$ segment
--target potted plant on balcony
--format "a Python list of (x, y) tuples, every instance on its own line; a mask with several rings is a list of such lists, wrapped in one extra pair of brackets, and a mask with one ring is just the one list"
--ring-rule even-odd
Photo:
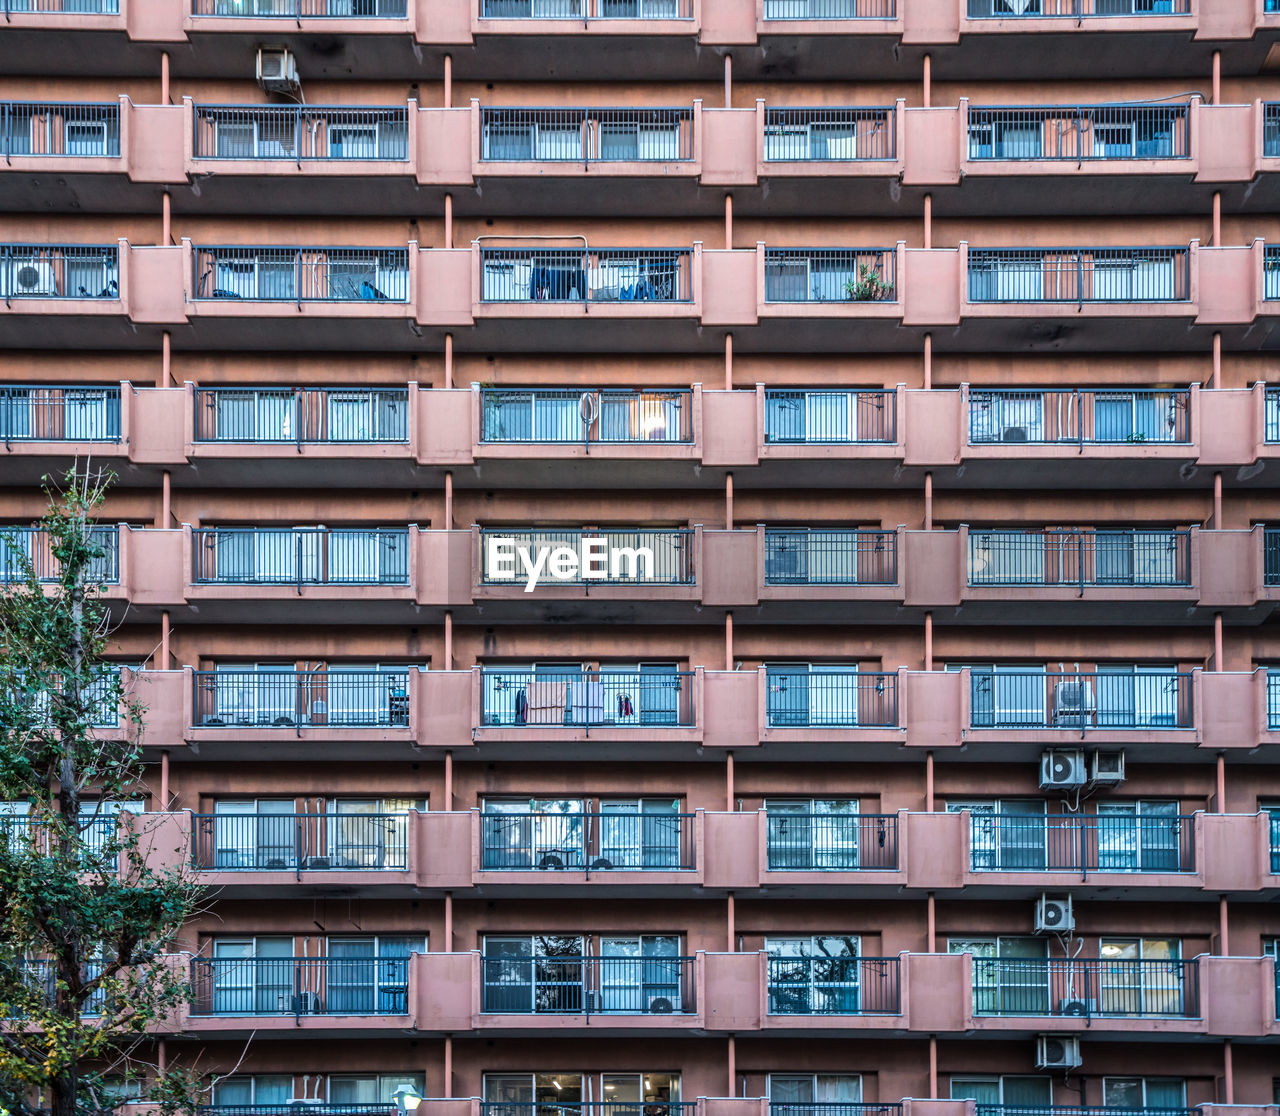
[(844, 288), (847, 299), (851, 301), (879, 301), (891, 299), (893, 295), (893, 287), (871, 265), (859, 264), (857, 277), (846, 280)]

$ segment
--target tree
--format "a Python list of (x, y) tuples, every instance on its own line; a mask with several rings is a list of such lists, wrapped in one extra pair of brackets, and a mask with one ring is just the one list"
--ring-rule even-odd
[[(121, 671), (105, 661), (115, 629), (102, 595), (112, 540), (93, 524), (113, 476), (72, 469), (58, 487), (46, 483), (48, 509), (34, 533), (0, 532), (0, 597), (0, 801), (8, 804), (0, 822), (0, 1106), (16, 1116), (81, 1116), (113, 1109), (112, 1079), (147, 1079), (143, 1095), (172, 1112), (184, 1106), (190, 1089), (187, 1070), (145, 1073), (153, 1033), (186, 998), (186, 973), (170, 956), (177, 933), (195, 908), (199, 893), (182, 868), (156, 868), (147, 858), (156, 838), (154, 817), (117, 817), (111, 804), (137, 795), (144, 782), (141, 740), (142, 707)], [(94, 727), (117, 720), (123, 731), (103, 733)]]

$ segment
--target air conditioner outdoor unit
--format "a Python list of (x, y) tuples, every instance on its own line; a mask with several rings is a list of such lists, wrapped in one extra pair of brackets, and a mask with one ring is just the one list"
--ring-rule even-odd
[(1039, 933), (1068, 931), (1074, 929), (1074, 920), (1071, 897), (1051, 897), (1043, 895), (1036, 902), (1034, 921), (1034, 930)]
[(1043, 753), (1041, 763), (1040, 788), (1071, 788), (1084, 786), (1087, 781), (1087, 770), (1084, 752), (1077, 750), (1054, 750)]
[(1056, 682), (1053, 689), (1053, 712), (1055, 724), (1080, 724), (1084, 716), (1094, 711), (1091, 690), (1087, 682), (1080, 680)]
[(5, 297), (18, 296), (28, 297), (45, 295), (56, 296), (58, 292), (55, 272), (52, 264), (45, 260), (16, 258), (11, 261), (9, 267), (0, 272), (0, 294)]
[(290, 1108), (316, 1105), (320, 1105), (325, 1102), (317, 1098), (290, 1098), (286, 1103)]
[(1037, 1036), (1036, 1068), (1061, 1068), (1065, 1069), (1076, 1068), (1082, 1064), (1078, 1036), (1041, 1035)]
[(1119, 784), (1125, 782), (1125, 753), (1121, 751), (1101, 752), (1093, 752), (1091, 763), (1091, 781), (1096, 784)]
[(674, 1005), (669, 997), (662, 995), (652, 995), (648, 996), (647, 1011), (650, 1014), (671, 1014), (674, 1009)]
[(299, 993), (296, 998), (296, 1013), (301, 1014), (312, 1014), (320, 1011), (320, 1003), (319, 994), (315, 992), (304, 991)]
[(300, 81), (296, 65), (296, 60), (290, 51), (283, 47), (273, 46), (259, 47), (257, 54), (257, 81), (264, 90), (270, 93), (294, 94), (300, 90)]
[(1028, 437), (1026, 428), (1022, 426), (1005, 426), (1002, 432), (1002, 441), (1007, 442), (1028, 442)]
[(1071, 997), (1064, 997), (1059, 1001), (1058, 1014), (1065, 1016), (1082, 1018), (1094, 1016), (1097, 1012), (1097, 1001), (1093, 999), (1086, 999)]

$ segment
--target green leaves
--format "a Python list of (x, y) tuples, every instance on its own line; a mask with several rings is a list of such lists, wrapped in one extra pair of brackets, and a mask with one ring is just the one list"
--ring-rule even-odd
[[(8, 804), (0, 819), (0, 1017), (22, 1021), (0, 1032), (0, 1105), (16, 1116), (27, 1116), (39, 1105), (59, 1116), (87, 1116), (112, 1106), (103, 1074), (142, 1073), (146, 1034), (177, 1012), (188, 994), (185, 968), (170, 956), (178, 932), (194, 908), (199, 891), (181, 869), (157, 868), (148, 860), (149, 830), (160, 822), (157, 815), (131, 815), (102, 804), (141, 797), (146, 783), (140, 735), (142, 708), (130, 692), (129, 677), (107, 661), (113, 629), (99, 582), (106, 552), (93, 523), (112, 478), (72, 472), (50, 493), (49, 507), (29, 545), (7, 548), (14, 577), (0, 594), (0, 800)], [(151, 1076), (148, 1091), (175, 1112), (194, 1099), (186, 1074)]]

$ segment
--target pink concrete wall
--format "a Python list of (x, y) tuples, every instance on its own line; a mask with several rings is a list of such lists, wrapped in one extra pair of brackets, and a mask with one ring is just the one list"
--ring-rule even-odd
[(960, 252), (950, 248), (931, 249), (907, 249), (905, 257), (904, 279), (900, 284), (904, 325), (922, 326), (935, 325), (956, 325), (960, 322), (961, 293), (965, 284)]
[(1247, 463), (1255, 460), (1257, 444), (1262, 440), (1262, 431), (1254, 426), (1255, 392), (1250, 390), (1195, 390), (1193, 397), (1193, 435), (1199, 448), (1198, 462), (1207, 465), (1234, 465)]
[(425, 325), (459, 326), (472, 324), (475, 293), (473, 289), (473, 254), (470, 248), (444, 249), (440, 247), (419, 250), (417, 310), (418, 321)]
[(1255, 273), (1256, 260), (1252, 247), (1201, 247), (1196, 251), (1194, 264), (1198, 266), (1198, 323), (1210, 325), (1252, 322), (1256, 313), (1260, 271)]
[[(473, 115), (469, 107), (447, 108), (418, 108), (415, 125), (415, 138), (418, 154), (418, 180), (424, 185), (472, 185), (474, 174), (471, 156), (473, 139)], [(439, 6), (442, 13), (448, 13), (454, 5), (442, 2)]]
[(756, 276), (756, 255), (754, 251), (705, 249), (701, 251), (702, 267), (702, 286), (701, 299), (703, 324), (709, 326), (754, 325), (757, 319)]
[(1198, 689), (1194, 695), (1197, 703), (1196, 722), (1201, 729), (1201, 740), (1205, 748), (1255, 748), (1258, 742), (1265, 705), (1259, 701), (1255, 675), (1244, 673), (1224, 673), (1203, 671), (1196, 674)]
[(967, 430), (968, 417), (960, 391), (932, 390), (902, 392), (903, 412), (900, 416), (900, 437), (904, 443), (904, 462), (913, 465), (933, 465), (958, 464), (962, 460), (964, 440), (963, 431)]
[(753, 888), (759, 886), (760, 878), (759, 866), (761, 853), (759, 837), (760, 827), (756, 812), (731, 812), (707, 811), (704, 815), (704, 860), (703, 875), (706, 887)]
[(899, 558), (903, 582), (905, 602), (909, 605), (925, 607), (959, 606), (964, 592), (967, 567), (967, 541), (962, 532), (944, 531), (905, 531), (903, 535), (903, 548)]
[(1193, 102), (1190, 122), (1192, 141), (1198, 152), (1197, 178), (1208, 181), (1248, 181), (1253, 178), (1258, 158), (1255, 143), (1255, 105), (1206, 104), (1198, 98)]
[[(709, 390), (705, 388), (701, 391), (702, 410), (703, 464), (710, 466), (752, 466), (758, 464), (760, 444), (762, 440), (757, 417), (757, 396), (755, 392)], [(704, 269), (707, 254), (704, 250)]]
[(904, 988), (906, 1008), (913, 1030), (928, 1032), (961, 1032), (972, 1026), (971, 1005), (971, 970), (972, 956), (968, 954), (915, 954), (910, 957), (911, 978), (909, 988)]
[(706, 670), (701, 675), (700, 724), (704, 746), (710, 747), (734, 747), (753, 746), (759, 744), (761, 723), (758, 713), (760, 702), (760, 681), (756, 671), (726, 671)]
[(702, 529), (702, 550), (699, 574), (703, 604), (718, 606), (753, 605), (757, 603), (761, 573), (758, 567), (759, 536), (756, 531), (740, 530), (734, 531)]
[(129, 317), (135, 322), (174, 325), (186, 323), (185, 293), (189, 276), (185, 267), (186, 257), (182, 246), (131, 246), (122, 267), (121, 288), (123, 294), (126, 268), (129, 287)]
[(1254, 958), (1202, 956), (1199, 960), (1201, 1013), (1207, 1033), (1213, 1035), (1257, 1035), (1280, 1032), (1276, 1019), (1274, 996), (1275, 980), (1274, 961), (1270, 958)]
[(433, 670), (418, 676), (421, 701), (411, 712), (415, 725), (415, 734), (418, 744), (425, 746), (453, 746), (469, 743), (472, 738), (472, 726), (478, 723), (478, 712), (472, 708), (474, 685), (472, 671)]
[[(711, 108), (704, 105), (701, 111), (702, 149), (701, 183), (705, 186), (739, 186), (756, 185), (756, 141), (757, 115), (754, 109)], [(718, 12), (718, 5), (712, 3), (709, 8)]]
[(468, 388), (418, 391), (416, 412), (419, 419), (419, 459), (422, 464), (470, 464), (473, 460), (479, 432), (476, 428), (474, 409), (477, 403), (474, 392)]
[(919, 747), (955, 747), (962, 743), (962, 721), (969, 684), (967, 671), (955, 672), (934, 671), (907, 674), (900, 677), (899, 708), (900, 721), (906, 726), (908, 744)]
[(763, 1018), (763, 955), (755, 953), (706, 953), (703, 957), (705, 995), (701, 1012), (708, 1028), (723, 1031), (759, 1029)]
[(965, 130), (966, 106), (963, 102), (959, 107), (950, 106), (935, 108), (906, 108), (905, 113), (905, 144), (904, 185), (954, 185), (960, 182), (960, 165), (967, 140)]
[(472, 537), (469, 531), (447, 530), (419, 530), (416, 535), (417, 542), (414, 567), (416, 586), (415, 595), (418, 603), (447, 606), (461, 606), (472, 602)]
[(969, 866), (967, 813), (911, 813), (906, 815), (908, 839), (905, 843), (905, 863), (909, 886), (938, 890), (962, 887)]
[(1263, 531), (1256, 527), (1250, 531), (1229, 531), (1223, 530), (1193, 531), (1193, 540), (1199, 552), (1197, 585), (1199, 601), (1205, 607), (1250, 607), (1260, 598), (1262, 585)]
[(182, 530), (143, 529), (135, 530), (122, 524), (119, 539), (122, 582), (126, 582), (130, 601), (140, 605), (178, 606), (186, 602), (185, 587), (190, 581), (189, 532)]
[(127, 130), (127, 142), (123, 134), (121, 148), (126, 157), (129, 177), (132, 181), (174, 184), (185, 183), (184, 157), (187, 147), (185, 132), (188, 118), (183, 105), (134, 104), (125, 98), (122, 115), (122, 131)]

